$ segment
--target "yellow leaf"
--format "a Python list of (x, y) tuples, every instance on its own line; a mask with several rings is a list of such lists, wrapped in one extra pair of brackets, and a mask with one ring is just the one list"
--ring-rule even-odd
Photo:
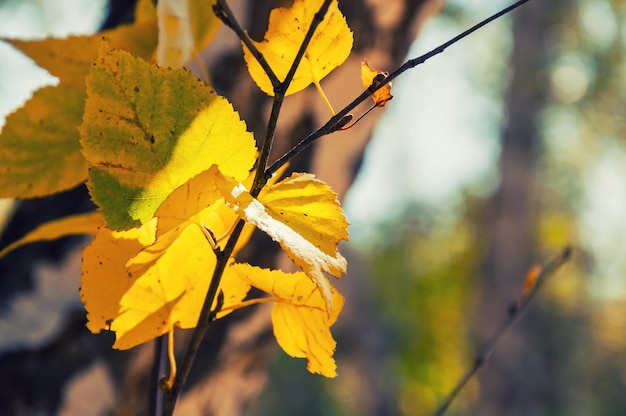
[(272, 311), (273, 332), (280, 346), (289, 356), (307, 358), (307, 369), (312, 373), (316, 373), (329, 377), (336, 377), (336, 366), (333, 356), (336, 344), (330, 332), (330, 328), (336, 320), (344, 304), (344, 297), (331, 287), (332, 297), (334, 308), (332, 314), (328, 315), (325, 306), (326, 302), (320, 294), (315, 285), (304, 273), (300, 272), (290, 274), (279, 271), (258, 268), (245, 264), (235, 264), (229, 268), (241, 278), (246, 280), (253, 286), (276, 297), (276, 303)]
[(210, 42), (217, 31), (221, 22), (211, 10), (216, 1), (198, 0), (162, 0), (157, 3), (157, 13), (159, 25), (159, 43), (157, 49), (157, 61), (160, 66), (169, 66), (173, 68), (179, 68), (185, 65), (191, 58), (199, 53), (203, 47)]
[[(337, 250), (337, 245), (341, 239), (347, 239), (347, 224), (335, 195), (327, 185), (308, 174), (295, 174), (273, 186), (271, 186), (256, 199), (251, 196), (244, 186), (231, 179), (218, 174), (218, 187), (225, 199), (243, 219), (267, 233), (273, 240), (278, 242), (288, 255), (316, 284), (325, 300), (328, 314), (332, 309), (332, 295), (329, 282), (323, 271), (338, 277), (346, 271), (346, 260)], [(329, 231), (319, 227), (328, 227)], [(275, 198), (272, 191), (276, 192)]]
[(330, 187), (310, 174), (296, 173), (274, 185), (269, 184), (259, 193), (258, 200), (265, 206), (268, 213), (274, 218), (280, 220), (288, 225), (326, 254), (334, 256), (337, 250), (337, 246), (341, 240), (348, 240), (348, 223), (341, 209), (336, 195)]
[[(324, 19), (317, 28), (291, 83), (287, 91), (287, 95), (295, 93), (305, 88), (312, 83), (317, 83), (347, 59), (352, 48), (353, 37), (344, 17), (338, 8), (338, 0), (333, 0)], [(262, 42), (253, 42), (264, 57), (280, 81), (285, 79), (309, 28), (315, 15), (321, 7), (323, 0), (295, 0), (290, 8), (278, 8), (271, 11), (268, 29)], [(268, 95), (274, 95), (272, 84), (266, 74), (248, 49), (244, 45), (244, 55), (250, 74), (259, 87)]]
[(213, 10), (213, 5), (216, 5), (216, 0), (190, 0), (190, 8), (189, 17), (191, 22), (192, 36), (194, 41), (195, 53), (196, 54), (202, 51), (212, 41), (221, 25), (221, 20), (217, 18)]
[(116, 230), (127, 229), (150, 220), (159, 206), (175, 189), (215, 163), (224, 174), (241, 180), (246, 177), (256, 155), (253, 138), (229, 102), (204, 85), (192, 74), (182, 69), (167, 69), (154, 66), (121, 50), (110, 50), (104, 44), (87, 80), (88, 97), (82, 125), (80, 129), (83, 151), (90, 167), (89, 189), (109, 228)]
[(135, 9), (135, 24), (141, 23), (150, 22), (154, 23), (157, 19), (155, 6), (152, 0), (138, 0)]
[[(116, 233), (102, 227), (91, 245), (84, 250), (81, 298), (88, 313), (88, 328), (96, 334), (104, 329), (116, 332), (114, 348), (127, 349), (155, 338), (167, 332), (173, 327), (192, 328), (196, 326), (216, 261), (215, 256), (201, 231), (196, 227), (187, 227), (166, 251), (152, 264), (136, 273), (126, 270), (126, 263), (130, 257), (154, 241), (156, 219), (137, 228)], [(249, 290), (249, 285), (230, 274), (225, 274), (219, 287), (224, 295), (224, 308), (240, 303)]]
[[(385, 77), (390, 75), (386, 72), (376, 70), (371, 67), (366, 59), (361, 65), (361, 78), (363, 86), (367, 89), (374, 83), (375, 85), (381, 82)], [(389, 82), (371, 95), (377, 107), (384, 107), (388, 101), (392, 99), (393, 97), (390, 92), (393, 83)]]
[(209, 229), (217, 236), (227, 233), (233, 222), (237, 220), (237, 216), (225, 206), (222, 198), (215, 185), (215, 175), (218, 167), (214, 164), (210, 169), (199, 174), (172, 192), (160, 206), (154, 215), (158, 220), (155, 242), (130, 259), (127, 265), (131, 271), (140, 269), (152, 263), (166, 251), (188, 226), (192, 225), (196, 226), (201, 230)]
[(113, 47), (124, 49), (135, 55), (149, 59), (155, 51), (157, 34), (156, 21), (152, 20), (130, 25), (125, 25), (93, 35), (71, 36), (64, 38), (49, 38), (41, 40), (24, 40), (1, 38), (9, 43), (34, 60), (36, 64), (47, 70), (53, 75), (58, 77), (61, 85), (84, 89), (86, 76), (93, 61), (98, 53), (102, 38), (106, 38)]
[(36, 92), (25, 105), (7, 117), (7, 121), (0, 136), (0, 198), (5, 197), (30, 198), (49, 194), (71, 188), (83, 182), (87, 176), (86, 162), (80, 152), (79, 134), (76, 128), (81, 121), (86, 95), (84, 89), (68, 87), (44, 87)]
[(43, 224), (33, 230), (17, 241), (4, 248), (0, 253), (1, 258), (10, 252), (22, 246), (33, 242), (54, 240), (68, 235), (77, 234), (95, 234), (99, 228), (104, 227), (104, 220), (98, 213), (92, 212), (91, 213), (81, 214), (66, 217)]
[[(86, 97), (85, 88), (85, 78), (96, 55), (103, 36), (107, 37), (114, 46), (124, 48), (135, 54), (146, 57), (151, 57), (156, 46), (156, 15), (149, 19), (149, 12), (144, 10), (142, 19), (134, 24), (123, 26), (91, 36), (72, 36), (61, 39), (50, 39), (25, 41), (13, 39), (3, 39), (30, 57), (38, 64), (60, 79), (59, 86), (42, 88), (22, 107), (8, 117), (0, 136), (0, 197), (5, 196), (24, 198), (42, 196), (72, 188), (87, 179), (87, 165), (80, 152), (79, 135), (77, 129), (81, 122)], [(142, 0), (137, 8), (150, 6), (150, 0)]]

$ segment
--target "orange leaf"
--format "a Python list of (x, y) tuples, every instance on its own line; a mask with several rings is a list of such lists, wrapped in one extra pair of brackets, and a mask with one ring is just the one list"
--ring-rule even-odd
[[(378, 71), (372, 68), (366, 59), (361, 65), (361, 78), (364, 88), (368, 88), (373, 85), (377, 86), (382, 80), (389, 75), (388, 72)], [(391, 91), (392, 83), (390, 82), (372, 94), (372, 97), (377, 107), (384, 107), (388, 101), (390, 101), (393, 97), (390, 92)]]
[(527, 296), (534, 288), (539, 277), (542, 271), (542, 267), (538, 265), (534, 265), (527, 272), (522, 291), (523, 296)]

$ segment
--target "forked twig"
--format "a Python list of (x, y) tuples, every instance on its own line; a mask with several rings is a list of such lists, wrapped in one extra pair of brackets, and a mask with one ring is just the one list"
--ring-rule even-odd
[(520, 0), (515, 3), (496, 13), (475, 25), (453, 38), (430, 51), (418, 57), (409, 60), (399, 67), (378, 83), (374, 83), (345, 107), (332, 117), (321, 127), (310, 134), (295, 146), (273, 163), (265, 172), (266, 177), (269, 178), (279, 169), (290, 160), (299, 154), (308, 147), (316, 140), (323, 136), (334, 132), (338, 130), (337, 123), (345, 123), (345, 118), (349, 112), (364, 101), (372, 94), (380, 89), (404, 72), (418, 65), (422, 64), (432, 57), (441, 53), (450, 46), (466, 37), (489, 23), (510, 12), (529, 1), (530, 0)]
[[(274, 99), (271, 113), (257, 164), (257, 172), (250, 193), (255, 198), (272, 175), (292, 158), (300, 153), (318, 138), (331, 133), (344, 126), (350, 121), (349, 112), (376, 91), (407, 70), (425, 62), (429, 58), (442, 52), (449, 46), (457, 42), (483, 26), (530, 0), (521, 0), (488, 18), (435, 49), (417, 58), (408, 61), (394, 71), (380, 82), (372, 85), (328, 121), (324, 126), (312, 133), (265, 170), (271, 149), (279, 113), (287, 90), (316, 29), (325, 17), (332, 0), (325, 0), (315, 16), (285, 79), (281, 82), (237, 21), (225, 0), (217, 0), (215, 11), (216, 15), (237, 34), (270, 78), (274, 91)], [(244, 220), (239, 220), (236, 225), (223, 250), (216, 252), (217, 262), (197, 325), (193, 332), (179, 372), (178, 372), (171, 388), (163, 391), (164, 400), (163, 415), (172, 415), (178, 398), (185, 383), (200, 346), (201, 342), (215, 315), (219, 310), (219, 306), (214, 310), (212, 306), (217, 296), (220, 282), (229, 258), (232, 254), (244, 226)]]
[[(170, 389), (164, 389), (163, 393), (165, 400), (163, 408), (163, 415), (169, 416), (173, 414), (178, 398), (186, 381), (205, 334), (221, 306), (219, 297), (217, 307), (213, 309), (213, 304), (216, 298), (223, 273), (232, 254), (245, 224), (244, 220), (239, 220), (235, 226), (223, 250), (216, 252), (217, 262), (209, 286), (197, 325), (192, 334), (180, 369)], [(287, 90), (310, 42), (316, 29), (323, 20), (332, 0), (325, 0), (313, 20), (288, 73), (285, 79), (274, 86), (275, 95), (272, 109), (257, 165), (257, 172), (250, 192), (255, 198), (267, 182), (264, 171), (271, 148), (279, 113)], [(225, 17), (219, 14), (224, 12), (227, 17), (230, 27), (240, 27), (225, 4), (224, 0), (218, 0), (217, 4), (226, 7), (217, 8), (216, 12), (221, 19)], [(242, 30), (237, 34), (249, 39), (246, 33)]]
[(433, 416), (442, 416), (467, 383), (484, 365), (487, 360), (491, 355), (501, 338), (526, 308), (529, 303), (548, 278), (550, 278), (562, 265), (568, 261), (571, 256), (572, 248), (568, 246), (557, 256), (538, 270), (532, 268), (527, 276), (523, 291), (517, 301), (509, 305), (505, 319), (500, 324), (486, 342), (478, 353), (471, 368), (461, 377), (455, 386), (438, 408)]

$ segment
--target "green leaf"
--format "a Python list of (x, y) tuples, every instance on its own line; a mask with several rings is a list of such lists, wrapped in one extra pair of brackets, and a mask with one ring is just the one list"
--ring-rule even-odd
[(221, 97), (186, 70), (159, 68), (120, 50), (111, 50), (104, 43), (87, 79), (88, 97), (81, 132), (83, 151), (90, 167), (88, 185), (92, 196), (111, 229), (118, 230), (128, 229), (150, 220), (159, 206), (171, 192), (194, 176), (215, 164), (226, 175), (243, 180), (254, 162), (256, 151), (253, 138), (228, 101)]

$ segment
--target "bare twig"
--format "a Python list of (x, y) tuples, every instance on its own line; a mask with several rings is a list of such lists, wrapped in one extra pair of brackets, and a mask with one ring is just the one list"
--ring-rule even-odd
[(292, 81), (296, 71), (312, 38), (315, 31), (324, 18), (328, 10), (332, 0), (325, 0), (319, 10), (314, 16), (313, 20), (296, 56), (285, 79), (274, 89), (274, 99), (267, 130), (261, 149), (257, 165), (257, 171), (250, 192), (253, 197), (256, 197), (267, 182), (271, 176), (266, 175), (265, 171), (271, 150), (278, 118), (283, 101), (287, 90)]
[(316, 140), (323, 136), (338, 131), (337, 124), (343, 121), (345, 116), (353, 109), (364, 101), (372, 94), (409, 69), (413, 68), (418, 65), (422, 64), (432, 57), (441, 53), (450, 46), (466, 37), (489, 23), (510, 12), (530, 0), (519, 0), (519, 1), (487, 18), (465, 31), (434, 49), (416, 58), (409, 60), (403, 64), (378, 83), (374, 83), (345, 107), (332, 117), (321, 127), (310, 134), (276, 161), (266, 170), (265, 174), (267, 178), (271, 177), (277, 170), (308, 147)]
[(213, 6), (213, 10), (217, 17), (227, 26), (233, 30), (248, 49), (268, 76), (273, 87), (276, 88), (280, 83), (280, 81), (264, 57), (256, 47), (245, 31), (241, 26), (225, 0), (217, 0), (216, 4)]
[(478, 353), (471, 368), (463, 375), (452, 390), (438, 408), (434, 414), (436, 416), (442, 416), (457, 396), (467, 383), (483, 366), (494, 350), (501, 338), (526, 308), (529, 303), (547, 279), (551, 277), (571, 256), (571, 248), (566, 246), (561, 253), (541, 268), (539, 273), (532, 282), (532, 286), (528, 292), (523, 291), (517, 301), (511, 304), (508, 309), (504, 319), (489, 338), (485, 344)]

